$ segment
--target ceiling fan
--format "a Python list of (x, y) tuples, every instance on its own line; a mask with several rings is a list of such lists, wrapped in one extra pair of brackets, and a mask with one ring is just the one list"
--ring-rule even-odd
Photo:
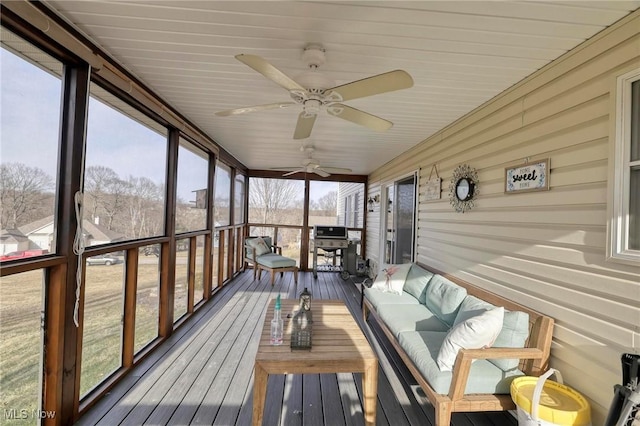
[(215, 112), (219, 116), (228, 116), (264, 110), (283, 108), (298, 104), (302, 104), (302, 111), (299, 115), (293, 138), (302, 139), (309, 137), (318, 114), (322, 110), (331, 115), (377, 131), (387, 131), (393, 124), (392, 122), (346, 105), (341, 102), (412, 87), (413, 81), (410, 75), (402, 70), (395, 70), (338, 86), (325, 75), (316, 69), (325, 63), (325, 50), (320, 44), (310, 44), (304, 49), (303, 58), (310, 69), (293, 79), (286, 75), (260, 56), (241, 54), (234, 57), (288, 91), (293, 101), (272, 103)]
[(284, 177), (299, 173), (314, 173), (323, 177), (327, 177), (334, 173), (349, 173), (353, 170), (346, 168), (322, 167), (312, 156), (315, 149), (310, 146), (304, 147), (304, 146), (299, 149), (307, 153), (307, 158), (302, 161), (301, 166), (297, 167), (283, 167), (271, 168), (271, 170), (285, 171), (289, 172), (282, 175)]

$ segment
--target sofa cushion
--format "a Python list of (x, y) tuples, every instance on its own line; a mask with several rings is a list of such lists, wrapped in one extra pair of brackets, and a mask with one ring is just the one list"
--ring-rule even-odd
[(502, 328), (504, 313), (504, 307), (498, 307), (485, 311), (479, 315), (470, 318), (454, 326), (448, 333), (440, 349), (437, 359), (437, 363), (442, 371), (452, 371), (454, 366), (457, 355), (460, 349), (478, 349), (491, 347), (495, 341)]
[[(410, 262), (405, 264), (391, 265), (386, 265), (384, 269), (378, 274), (372, 286), (372, 288), (387, 292), (394, 293), (400, 295), (402, 294), (407, 275), (412, 265)], [(391, 276), (386, 274), (391, 271)], [(390, 280), (387, 282), (387, 277)]]
[(391, 331), (397, 337), (401, 332), (408, 331), (446, 331), (450, 328), (423, 305), (419, 304), (403, 305), (396, 305), (386, 304), (381, 306), (377, 310), (378, 314)]
[(417, 299), (408, 293), (404, 292), (400, 295), (393, 293), (386, 292), (373, 288), (365, 288), (364, 294), (368, 301), (370, 302), (374, 309), (378, 310), (380, 306), (388, 304), (397, 305), (404, 305), (409, 304), (420, 305)]
[[(529, 314), (519, 311), (505, 311), (505, 313), (502, 330), (494, 343), (493, 347), (503, 347), (524, 348), (527, 339), (529, 335)], [(518, 368), (519, 359), (495, 359), (489, 361), (505, 371), (513, 370)]]
[(291, 267), (296, 266), (296, 260), (282, 256), (277, 254), (272, 253), (268, 253), (259, 257), (257, 260), (258, 263), (267, 267), (274, 268)]
[(472, 317), (480, 315), (486, 311), (494, 308), (495, 306), (472, 295), (467, 295), (463, 300), (461, 304), (453, 324), (455, 326), (463, 322)]
[[(400, 333), (398, 340), (399, 344), (411, 359), (422, 375), (436, 392), (440, 394), (448, 394), (452, 378), (452, 371), (441, 371), (437, 364), (436, 359), (447, 332), (423, 331), (408, 331)], [(504, 371), (486, 360), (479, 360), (471, 365), (468, 382), (464, 394), (479, 393), (486, 393), (509, 394), (511, 381), (516, 377), (524, 375), (521, 371), (517, 370)]]
[(434, 274), (413, 263), (408, 273), (402, 290), (412, 295), (423, 304), (425, 303), (425, 291), (430, 280)]
[[(505, 310), (502, 329), (495, 341), (492, 347), (502, 347), (523, 348), (529, 335), (529, 314), (519, 311), (509, 311)], [(460, 306), (458, 313), (454, 322), (454, 326), (474, 316), (478, 315), (487, 310), (494, 308), (494, 305), (477, 298), (471, 295), (467, 295)], [(489, 361), (505, 371), (517, 368), (519, 363), (519, 359), (497, 359)]]
[(466, 295), (466, 289), (453, 283), (440, 275), (436, 274), (431, 279), (425, 291), (425, 305), (440, 319), (450, 326), (452, 326), (457, 314), (459, 307)]

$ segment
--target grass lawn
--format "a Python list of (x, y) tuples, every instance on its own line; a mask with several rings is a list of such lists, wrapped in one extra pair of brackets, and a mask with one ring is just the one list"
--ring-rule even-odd
[[(0, 280), (0, 403), (1, 407), (0, 424), (22, 425), (35, 424), (37, 420), (29, 414), (39, 408), (40, 381), (42, 358), (42, 342), (41, 319), (43, 308), (43, 271), (37, 270), (4, 277)], [(80, 394), (82, 397), (121, 365), (121, 353), (123, 305), (124, 262), (110, 266), (100, 265), (88, 266), (86, 270), (84, 322)], [(136, 353), (157, 336), (159, 308), (159, 259), (154, 256), (140, 256), (136, 302), (136, 325), (134, 346)], [(187, 252), (178, 252), (176, 264), (175, 319), (179, 319), (187, 310)], [(195, 303), (202, 299), (204, 268), (203, 249), (199, 246), (196, 255), (195, 288)], [(27, 410), (29, 416), (25, 419), (8, 419), (8, 410), (14, 409), (20, 417), (20, 410)]]

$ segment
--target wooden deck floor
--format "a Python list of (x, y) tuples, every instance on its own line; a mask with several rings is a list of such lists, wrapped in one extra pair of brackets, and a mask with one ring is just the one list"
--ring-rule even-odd
[[(316, 281), (310, 273), (301, 273), (296, 287), (291, 273), (287, 273), (270, 287), (268, 274), (263, 275), (262, 280), (253, 280), (252, 270), (247, 270), (222, 289), (186, 323), (79, 420), (78, 425), (250, 425), (252, 412), (253, 365), (261, 327), (268, 301), (278, 293), (284, 298), (296, 298), (305, 286), (318, 298), (344, 300), (380, 358), (379, 372), (377, 425), (433, 425), (435, 412), (410, 374), (373, 320), (365, 325), (360, 314), (360, 288), (350, 280), (343, 281), (337, 273), (320, 273)], [(363, 425), (360, 374), (331, 374), (270, 376), (265, 407), (264, 425)], [(517, 425), (516, 420), (508, 413), (455, 413), (452, 420), (453, 426), (492, 426)]]

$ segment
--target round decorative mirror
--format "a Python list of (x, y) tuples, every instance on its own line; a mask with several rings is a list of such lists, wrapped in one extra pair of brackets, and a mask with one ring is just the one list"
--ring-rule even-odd
[(454, 171), (450, 184), (449, 193), (450, 203), (458, 213), (468, 211), (474, 206), (474, 199), (478, 194), (478, 190), (477, 186), (478, 180), (477, 175), (477, 171), (467, 165), (459, 165)]

